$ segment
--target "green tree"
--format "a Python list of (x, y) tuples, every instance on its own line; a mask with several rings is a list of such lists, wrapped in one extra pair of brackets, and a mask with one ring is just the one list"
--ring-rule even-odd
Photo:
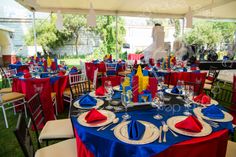
[(78, 46), (80, 37), (79, 36), (79, 31), (83, 28), (87, 29), (87, 22), (85, 16), (83, 15), (68, 14), (63, 16), (64, 29), (63, 33), (66, 34), (68, 34), (72, 39), (72, 36), (75, 40), (76, 56), (80, 55), (78, 53)]
[[(56, 48), (64, 45), (66, 41), (70, 40), (71, 39), (71, 35), (69, 33), (61, 32), (58, 31), (55, 26), (56, 17), (55, 16), (51, 16), (51, 20), (38, 20), (36, 23), (36, 24), (37, 44), (42, 46), (43, 50), (55, 49)], [(26, 44), (29, 45), (33, 45), (34, 43), (34, 36), (33, 29), (30, 29), (28, 33), (25, 37)]]
[(222, 37), (223, 38), (220, 30), (214, 28), (214, 27), (213, 23), (206, 22), (203, 22), (196, 24), (193, 29), (186, 33), (185, 34), (183, 37), (184, 41), (188, 44), (190, 45), (207, 46), (207, 48), (215, 48), (217, 44), (218, 44), (222, 41)]
[[(93, 28), (96, 33), (100, 36), (102, 42), (99, 47), (97, 51), (99, 51), (103, 53), (104, 54), (115, 54), (116, 50), (116, 17), (114, 16), (98, 16), (97, 19), (97, 27)], [(125, 34), (126, 32), (124, 26), (124, 21), (122, 17), (118, 17), (117, 21), (118, 23), (118, 39), (117, 37), (118, 45), (118, 52), (121, 52), (122, 47), (124, 40)]]

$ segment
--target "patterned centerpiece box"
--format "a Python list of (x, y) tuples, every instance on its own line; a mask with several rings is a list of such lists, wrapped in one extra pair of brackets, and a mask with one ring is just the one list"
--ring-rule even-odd
[(151, 102), (154, 97), (155, 97), (157, 90), (157, 79), (154, 77), (144, 76), (140, 65), (137, 70), (136, 74), (133, 73), (129, 75), (125, 79), (123, 83), (122, 84), (123, 93), (132, 92), (132, 94), (131, 101), (135, 103), (150, 102)]

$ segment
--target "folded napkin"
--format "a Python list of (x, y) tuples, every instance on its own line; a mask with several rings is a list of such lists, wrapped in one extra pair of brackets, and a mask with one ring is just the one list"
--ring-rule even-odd
[(119, 85), (119, 90), (123, 90), (123, 86), (121, 85)]
[(97, 104), (97, 100), (92, 97), (88, 94), (86, 94), (80, 97), (79, 98), (79, 103), (81, 107), (91, 107), (96, 105)]
[(106, 89), (102, 86), (100, 86), (100, 87), (96, 89), (95, 94), (95, 95), (100, 96), (104, 96), (106, 92)]
[(58, 74), (58, 76), (64, 76), (65, 75), (65, 71), (60, 71)]
[(19, 61), (17, 61), (16, 64), (21, 65), (23, 64)]
[(192, 70), (196, 70), (198, 69), (194, 66), (194, 67), (189, 68)]
[(15, 75), (19, 77), (20, 77), (24, 75), (24, 73), (23, 72), (19, 72)]
[(184, 67), (183, 70), (183, 72), (187, 72), (187, 68)]
[(186, 131), (193, 132), (201, 132), (202, 128), (202, 125), (196, 117), (192, 116), (188, 116), (187, 118), (175, 124), (175, 127)]
[(211, 98), (207, 95), (203, 93), (199, 95), (194, 98), (193, 100), (196, 102), (204, 104), (210, 104), (211, 102)]
[(121, 99), (121, 92), (115, 91), (112, 97), (114, 99)]
[(31, 74), (29, 73), (25, 73), (24, 76), (24, 78), (32, 78)]
[(172, 88), (171, 93), (180, 94), (182, 94), (182, 91), (179, 91), (179, 90), (176, 86)]
[(219, 109), (216, 105), (212, 105), (210, 106), (205, 108), (200, 111), (202, 112), (204, 116), (214, 119), (222, 119), (224, 118), (224, 114), (221, 109)]
[(91, 109), (87, 114), (85, 117), (85, 119), (87, 122), (88, 123), (96, 122), (97, 121), (105, 120), (108, 118), (106, 116), (101, 113), (97, 110), (95, 109)]
[(135, 120), (131, 120), (131, 121), (128, 125), (128, 133), (129, 139), (133, 140), (137, 140), (141, 139), (144, 133), (146, 128), (145, 125), (144, 125), (141, 123)]
[(146, 65), (145, 70), (150, 70), (151, 69), (148, 65), (147, 67)]

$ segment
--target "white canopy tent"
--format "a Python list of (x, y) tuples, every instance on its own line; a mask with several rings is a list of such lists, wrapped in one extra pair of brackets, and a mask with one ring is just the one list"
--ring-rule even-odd
[[(184, 19), (187, 14), (188, 16), (191, 10), (191, 16), (199, 18), (227, 19), (236, 19), (236, 10), (235, 12), (236, 4), (236, 0), (15, 0), (19, 3), (30, 10), (34, 12), (46, 12), (55, 13), (59, 11), (63, 13), (69, 13), (88, 14), (90, 7), (90, 3), (92, 3), (97, 16), (98, 15), (104, 15), (127, 16), (143, 17), (158, 18), (179, 18)], [(36, 37), (35, 39), (35, 46), (36, 44)]]
[(90, 2), (92, 1), (93, 7), (98, 15), (108, 15), (131, 16), (159, 17), (170, 18), (183, 18), (188, 11), (190, 6), (192, 10), (194, 17), (209, 18), (217, 18), (232, 19), (236, 19), (236, 10), (235, 12), (236, 4), (236, 0), (15, 0), (22, 5), (31, 10), (42, 12), (56, 12), (60, 10), (65, 13), (76, 13), (87, 14), (89, 10), (90, 6)]

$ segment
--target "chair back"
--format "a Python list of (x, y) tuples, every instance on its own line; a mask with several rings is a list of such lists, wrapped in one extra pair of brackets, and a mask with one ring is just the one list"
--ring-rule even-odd
[(17, 72), (17, 70), (15, 69), (8, 69), (4, 71), (5, 74), (4, 75), (6, 79), (6, 85), (4, 86), (8, 87), (12, 87), (13, 78), (16, 76)]
[(217, 78), (220, 71), (221, 70), (217, 70), (217, 67), (211, 66), (210, 65), (209, 71), (207, 77), (208, 79), (214, 82), (215, 82), (215, 81)]
[(105, 63), (106, 65), (106, 71), (107, 75), (116, 75), (117, 67), (117, 63)]
[(69, 75), (69, 80), (70, 88), (72, 95), (73, 100), (74, 100), (80, 96), (89, 92), (90, 92), (90, 83), (87, 78), (85, 74), (76, 74), (74, 75)]
[(93, 83), (93, 87), (95, 91), (96, 89), (97, 79), (98, 71), (98, 67), (94, 72)]
[(1, 66), (0, 68), (0, 72), (2, 81), (1, 88), (5, 88), (9, 87), (9, 81), (7, 76), (3, 68)]
[[(40, 101), (40, 98), (38, 93), (37, 93), (27, 101), (27, 107), (28, 113), (32, 122), (33, 126), (34, 131), (35, 129), (37, 139), (39, 138), (39, 133), (38, 129), (39, 131), (46, 123), (45, 116), (43, 110), (42, 105)], [(38, 148), (40, 148), (40, 144), (38, 140), (37, 140), (38, 144)]]
[(30, 135), (29, 130), (28, 130), (26, 122), (22, 113), (20, 113), (18, 119), (17, 123), (16, 128), (14, 131), (14, 133), (21, 148), (23, 152), (25, 157), (34, 157), (35, 150), (34, 149), (31, 136)]

